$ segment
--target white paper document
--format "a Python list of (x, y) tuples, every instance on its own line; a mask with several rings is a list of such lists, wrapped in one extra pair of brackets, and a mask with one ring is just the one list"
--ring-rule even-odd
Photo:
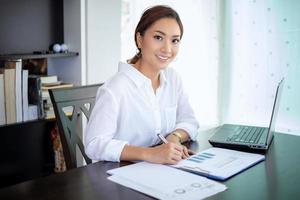
[(249, 153), (232, 150), (220, 148), (210, 148), (200, 152), (192, 156), (185, 160), (180, 161), (180, 162), (172, 167), (178, 168), (195, 173), (211, 178), (218, 180), (225, 180), (238, 173), (264, 160), (265, 160), (265, 156), (259, 154)]
[(226, 190), (226, 186), (217, 182), (211, 180), (191, 173), (176, 169), (169, 166), (157, 164), (153, 164), (145, 162), (138, 163), (114, 169), (107, 171), (107, 173), (113, 175), (107, 178), (112, 181), (146, 194), (160, 199), (168, 199), (172, 200), (187, 199), (191, 200), (196, 199), (202, 199), (223, 191)]

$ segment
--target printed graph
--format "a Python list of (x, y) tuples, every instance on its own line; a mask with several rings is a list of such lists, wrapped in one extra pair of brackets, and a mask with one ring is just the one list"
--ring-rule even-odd
[(201, 163), (205, 161), (206, 160), (211, 159), (216, 156), (215, 155), (215, 154), (205, 152), (192, 156), (189, 158), (187, 160), (198, 163)]

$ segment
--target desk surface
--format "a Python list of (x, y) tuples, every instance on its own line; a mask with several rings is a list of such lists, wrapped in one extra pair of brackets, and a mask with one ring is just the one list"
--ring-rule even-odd
[[(274, 138), (273, 142), (266, 156), (266, 160), (240, 174), (239, 174), (224, 182), (223, 183), (229, 188), (224, 192), (220, 193), (209, 198), (210, 199), (290, 199), (300, 199), (300, 153), (299, 149), (300, 141), (300, 137), (277, 133)], [(117, 163), (109, 162), (99, 162), (87, 166), (78, 168), (61, 174), (57, 174), (11, 186), (6, 188), (0, 189), (0, 199), (38, 199), (73, 200), (82, 199), (86, 200), (105, 199), (126, 199), (130, 200), (135, 199), (153, 199), (143, 194), (127, 188), (107, 180), (107, 170), (129, 164), (126, 162)], [(199, 141), (191, 144), (191, 149), (199, 151), (211, 147), (207, 141), (213, 131), (208, 131), (199, 135)]]

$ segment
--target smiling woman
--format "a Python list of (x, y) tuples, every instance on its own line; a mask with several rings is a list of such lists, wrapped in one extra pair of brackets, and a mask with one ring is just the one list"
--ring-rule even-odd
[[(142, 160), (154, 163), (173, 164), (189, 156), (188, 149), (180, 144), (190, 139), (195, 140), (197, 135), (198, 123), (195, 118), (194, 113), (190, 105), (187, 95), (184, 91), (180, 77), (173, 69), (168, 67), (169, 63), (173, 61), (178, 52), (181, 38), (183, 33), (183, 27), (180, 19), (176, 11), (169, 7), (165, 6), (154, 6), (144, 12), (137, 26), (134, 37), (138, 51), (136, 55), (125, 63), (119, 63), (119, 72), (105, 83), (98, 91), (96, 102), (86, 129), (86, 136), (85, 141), (86, 153), (92, 160), (106, 160), (110, 161), (131, 160)], [(158, 133), (166, 138), (168, 142), (163, 144), (157, 136)]]
[[(172, 10), (168, 9), (168, 7), (165, 7), (161, 6), (159, 7), (154, 7), (148, 10), (144, 13), (135, 30), (134, 37), (136, 46), (137, 46), (138, 51), (136, 55), (129, 61), (130, 63), (134, 64), (138, 61), (141, 56), (141, 42), (143, 35), (144, 37), (145, 32), (148, 28), (151, 29), (147, 32), (151, 32), (153, 38), (159, 41), (163, 40), (163, 38), (167, 35), (160, 29), (169, 29), (166, 31), (169, 31), (172, 38), (171, 39), (174, 44), (178, 43), (182, 37), (183, 33), (183, 26), (181, 21), (177, 13)], [(152, 16), (148, 16), (152, 13), (156, 14)], [(167, 23), (169, 23), (173, 24), (171, 26), (167, 26), (170, 25)], [(164, 21), (159, 23), (158, 22), (162, 20)], [(171, 27), (171, 29), (176, 29), (174, 30), (170, 30)], [(171, 34), (173, 33), (174, 35)], [(176, 53), (177, 55), (177, 50)]]
[(217, 9), (219, 4), (215, 0), (195, 1), (167, 0), (144, 1), (122, 0), (121, 59), (125, 61), (137, 52), (137, 47), (134, 42), (135, 28), (138, 23), (141, 16), (141, 12), (155, 4), (162, 4), (170, 6), (175, 9), (179, 13), (184, 29), (181, 30), (181, 37), (178, 45), (179, 49), (178, 54), (173, 61), (168, 64), (168, 67), (171, 67), (179, 73), (184, 85), (185, 90), (189, 95), (190, 103), (194, 110), (196, 118), (201, 122), (201, 129), (217, 125), (219, 114), (218, 104), (219, 98), (218, 81), (219, 61), (221, 60), (219, 56), (219, 43), (218, 32), (219, 28), (217, 26), (218, 18)]
[(136, 38), (138, 51), (138, 58), (135, 63), (129, 62), (131, 64), (137, 69), (150, 79), (151, 79), (154, 92), (155, 92), (159, 85), (159, 71), (166, 68), (171, 61), (175, 58), (178, 52), (181, 32), (177, 22), (171, 18), (164, 18), (158, 20), (149, 27), (147, 31), (143, 33), (139, 32), (136, 33)]
[[(147, 32), (142, 35), (139, 31), (136, 36), (137, 40), (139, 53), (144, 52), (143, 59), (139, 59), (136, 63), (132, 63), (139, 67), (139, 68), (144, 65), (152, 65), (158, 67), (158, 69), (164, 69), (176, 56), (178, 52), (179, 47), (180, 35), (181, 35), (179, 27), (177, 23), (174, 19), (165, 18), (157, 21), (147, 30)], [(142, 60), (144, 63), (140, 63)]]

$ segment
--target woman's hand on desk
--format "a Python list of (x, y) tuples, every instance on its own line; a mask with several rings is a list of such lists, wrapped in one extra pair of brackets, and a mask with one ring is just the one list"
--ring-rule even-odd
[(141, 160), (153, 163), (164, 164), (175, 164), (184, 158), (187, 150), (186, 147), (182, 146), (181, 144), (177, 144), (172, 142), (168, 142), (167, 144), (162, 144), (157, 146), (151, 147), (144, 147), (134, 146), (128, 145), (126, 144), (123, 149), (120, 156), (120, 160), (128, 161), (137, 160)]
[(132, 161), (130, 160), (141, 160), (153, 163), (166, 164), (175, 164), (180, 161), (180, 160), (185, 159), (190, 155), (194, 154), (194, 152), (190, 150), (185, 146), (181, 145), (178, 139), (173, 141), (169, 138), (167, 138), (167, 144), (163, 144), (152, 147), (141, 147), (135, 146), (125, 145), (122, 152), (121, 151), (120, 160)]
[(149, 147), (146, 151), (145, 161), (162, 164), (175, 164), (182, 159), (183, 155), (184, 148), (182, 145), (173, 143), (174, 142), (170, 142), (166, 144), (161, 144), (161, 145), (150, 148)]

